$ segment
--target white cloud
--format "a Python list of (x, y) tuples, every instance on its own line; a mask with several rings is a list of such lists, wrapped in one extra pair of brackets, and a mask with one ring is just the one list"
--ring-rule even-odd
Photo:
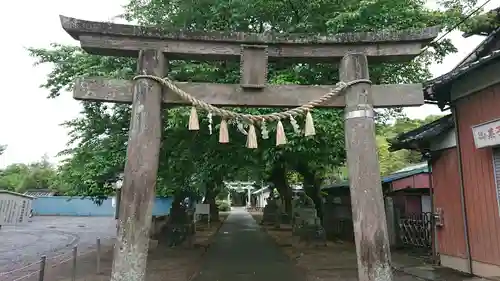
[[(484, 40), (484, 37), (480, 36), (474, 36), (467, 38), (462, 38), (462, 32), (454, 31), (445, 37), (451, 39), (458, 50), (458, 52), (447, 56), (441, 64), (434, 64), (431, 68), (431, 72), (435, 78), (448, 72), (454, 68), (463, 59), (474, 50), (474, 49), (480, 42)], [(418, 118), (422, 119), (429, 115), (438, 115), (447, 114), (450, 112), (443, 112), (435, 105), (431, 105), (427, 104), (419, 107), (406, 108), (405, 111), (408, 116), (412, 118)]]
[(81, 108), (79, 103), (72, 99), (70, 92), (56, 99), (47, 99), (48, 91), (38, 87), (45, 81), (50, 69), (48, 65), (33, 67), (33, 60), (28, 54), (24, 47), (46, 47), (53, 42), (68, 44), (78, 44), (60, 28), (59, 14), (85, 19), (104, 21), (122, 12), (121, 6), (127, 2), (120, 0), (89, 0), (85, 1), (65, 0), (46, 0), (44, 1), (30, 1), (28, 9), (24, 1), (14, 1), (0, 10), (0, 26), (3, 26), (2, 36), (6, 42), (0, 44), (0, 51), (3, 55), (3, 64), (0, 70), (0, 76), (2, 80), (2, 89), (0, 95), (0, 143), (9, 145), (7, 149), (0, 159), (0, 168), (12, 163), (37, 161), (46, 153), (55, 161), (54, 156), (64, 148), (68, 140), (66, 129), (58, 125), (77, 116)]
[[(67, 44), (78, 44), (60, 28), (59, 14), (88, 20), (105, 21), (121, 13), (121, 7), (127, 0), (89, 0), (85, 1), (67, 0), (46, 0), (44, 1), (30, 1), (28, 9), (24, 1), (14, 1), (0, 10), (0, 26), (4, 27), (2, 36), (6, 42), (0, 45), (0, 51), (3, 55), (0, 71), (2, 86), (0, 97), (0, 144), (8, 144), (8, 149), (0, 158), (0, 168), (12, 163), (31, 162), (39, 160), (44, 154), (48, 154), (52, 161), (57, 161), (54, 156), (64, 148), (68, 140), (67, 131), (58, 124), (77, 116), (81, 108), (78, 102), (73, 100), (70, 92), (56, 99), (47, 99), (48, 91), (39, 87), (45, 80), (50, 70), (50, 66), (33, 67), (34, 60), (26, 52), (25, 47), (46, 47), (52, 42)], [(462, 39), (459, 32), (450, 35), (459, 49), (458, 53), (450, 56), (440, 65), (433, 65), (432, 70), (433, 74), (438, 75), (448, 71), (476, 46), (482, 38)], [(440, 113), (439, 109), (428, 105), (417, 108), (406, 109), (407, 113), (413, 117), (425, 117), (426, 115)], [(490, 3), (491, 8), (499, 5), (499, 0), (495, 0)]]

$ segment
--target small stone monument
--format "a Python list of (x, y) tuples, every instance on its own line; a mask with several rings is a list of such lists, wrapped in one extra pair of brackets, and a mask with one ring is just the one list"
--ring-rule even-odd
[(266, 199), (267, 203), (263, 210), (263, 217), (261, 223), (262, 225), (272, 223), (274, 223), (275, 215), (275, 214), (277, 210), (277, 205), (276, 205), (274, 200), (270, 197), (269, 197)]
[(275, 215), (275, 217), (274, 224), (276, 228), (280, 228), (283, 214), (283, 208), (282, 210), (283, 205), (280, 197), (279, 194), (275, 195), (275, 196), (274, 200), (277, 207), (277, 209), (274, 215)]
[(311, 198), (304, 193), (300, 193), (293, 201), (292, 205), (293, 209), (293, 224), (298, 225), (303, 224), (306, 220), (310, 224), (314, 224), (315, 219), (317, 218), (317, 214), (314, 202)]
[(281, 200), (279, 194), (275, 188), (267, 199), (266, 198), (267, 203), (263, 211), (263, 218), (261, 224), (273, 224), (277, 227), (279, 227), (281, 222), (282, 209), (281, 206)]
[(318, 242), (319, 241), (326, 245), (326, 235), (324, 229), (321, 224), (321, 222), (317, 215), (317, 213), (314, 202), (311, 198), (304, 193), (300, 193), (298, 197), (294, 200), (293, 205), (293, 229), (292, 233), (299, 238), (299, 242), (304, 241), (309, 242), (314, 241)]
[(271, 224), (275, 224), (276, 219), (276, 215), (278, 212), (278, 207), (275, 200), (273, 198), (269, 198), (268, 197), (266, 206), (264, 207), (263, 214), (263, 218), (261, 224), (266, 224), (264, 225)]

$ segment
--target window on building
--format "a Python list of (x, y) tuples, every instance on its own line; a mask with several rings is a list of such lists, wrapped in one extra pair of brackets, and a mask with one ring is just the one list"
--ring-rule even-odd
[(500, 147), (497, 147), (493, 148), (493, 157), (494, 177), (496, 186), (496, 190), (497, 202), (499, 210), (499, 216), (500, 214)]

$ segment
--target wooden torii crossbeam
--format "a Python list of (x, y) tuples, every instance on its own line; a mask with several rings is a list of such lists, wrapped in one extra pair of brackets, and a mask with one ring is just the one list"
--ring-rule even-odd
[[(173, 31), (160, 28), (85, 21), (61, 16), (62, 27), (75, 39), (80, 41), (82, 48), (91, 54), (138, 57), (138, 74), (166, 77), (168, 59), (241, 60), (241, 80), (239, 85), (177, 82), (177, 86), (197, 98), (213, 105), (259, 107), (296, 107), (322, 96), (331, 89), (334, 85), (310, 86), (286, 85), (266, 85), (268, 61), (288, 59), (298, 62), (317, 62), (340, 63), (340, 80), (346, 82), (369, 79), (368, 62), (407, 62), (420, 53), (422, 48), (436, 37), (439, 31), (438, 27), (407, 31), (389, 31), (327, 35), (286, 34), (265, 34)], [(144, 281), (152, 210), (158, 166), (162, 125), (161, 116), (162, 104), (187, 104), (177, 96), (151, 79), (138, 78), (135, 82), (102, 78), (79, 78), (75, 84), (74, 95), (75, 99), (125, 103), (132, 103), (132, 110), (122, 196), (119, 213), (119, 230), (115, 248), (112, 275), (114, 281)], [(371, 85), (367, 83), (359, 83), (346, 89), (342, 98), (338, 97), (324, 103), (321, 107), (345, 108), (346, 146), (355, 236), (358, 258), (358, 273), (360, 281), (392, 280), (389, 245), (374, 132), (373, 107), (414, 106), (423, 104), (422, 86), (418, 84), (402, 85)]]
[[(307, 86), (303, 85), (270, 85), (258, 91), (243, 88), (237, 84), (226, 84), (183, 82), (176, 82), (177, 86), (197, 98), (213, 105), (220, 106), (271, 107), (295, 107), (319, 98), (336, 86), (334, 85)], [(74, 98), (78, 100), (88, 100), (121, 103), (132, 103), (134, 81), (97, 77), (95, 78), (80, 78), (75, 81)], [(423, 105), (422, 84), (404, 84), (402, 85), (372, 85), (372, 91), (374, 107), (382, 108), (414, 106)], [(187, 102), (174, 93), (169, 94), (169, 90), (165, 88), (166, 93), (162, 97), (162, 103), (167, 104), (187, 105)], [(345, 108), (345, 97), (338, 96), (316, 107), (322, 107)]]

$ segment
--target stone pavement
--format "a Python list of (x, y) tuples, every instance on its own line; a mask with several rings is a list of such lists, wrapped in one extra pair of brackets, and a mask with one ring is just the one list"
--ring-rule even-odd
[(259, 226), (248, 212), (243, 209), (234, 208), (214, 239), (204, 259), (204, 263), (194, 280), (195, 281), (267, 281), (285, 280), (290, 281), (305, 281), (305, 275), (297, 269), (289, 258), (280, 250), (272, 239), (265, 232), (261, 231)]

